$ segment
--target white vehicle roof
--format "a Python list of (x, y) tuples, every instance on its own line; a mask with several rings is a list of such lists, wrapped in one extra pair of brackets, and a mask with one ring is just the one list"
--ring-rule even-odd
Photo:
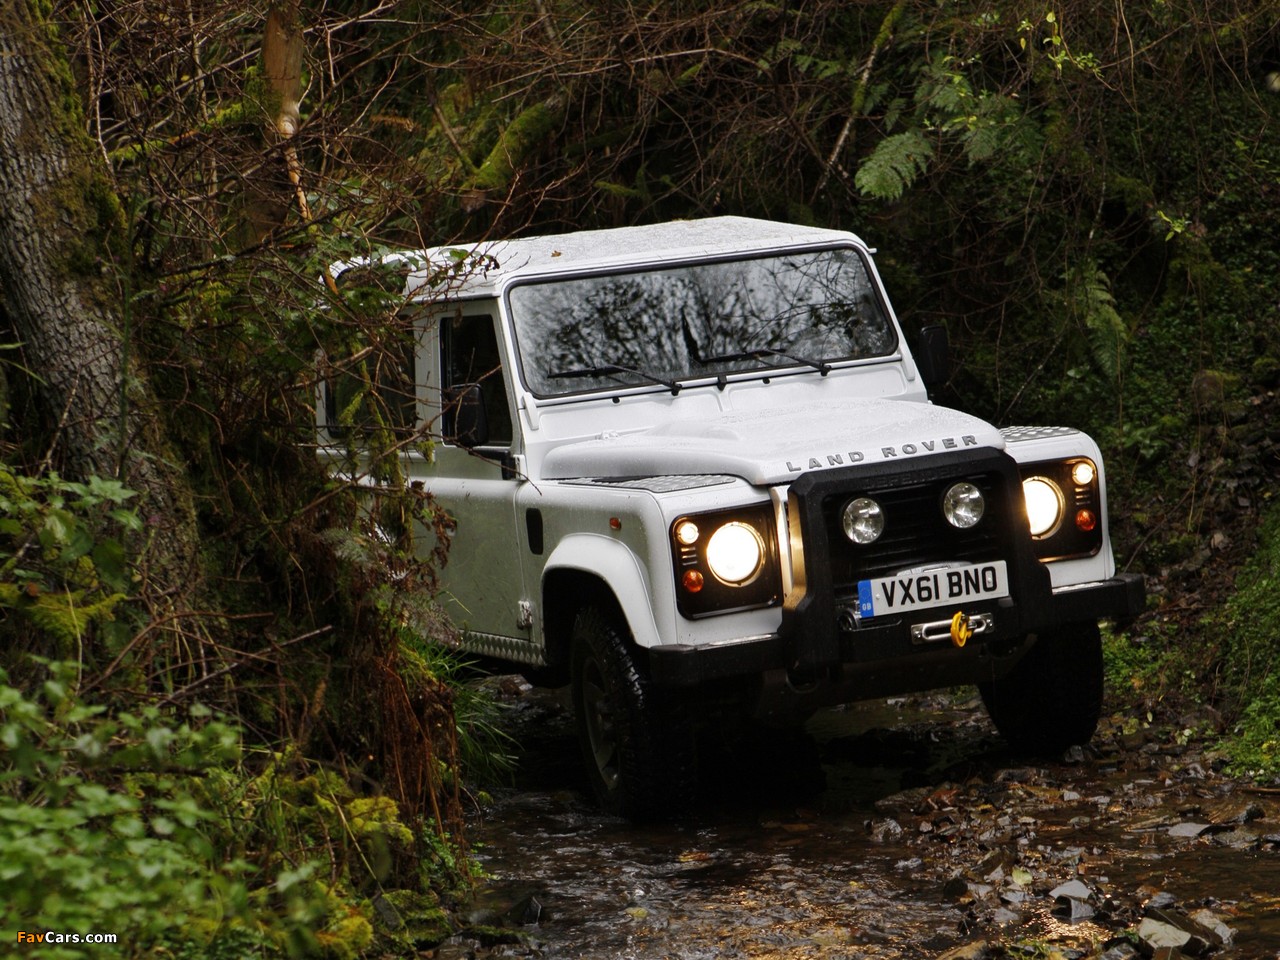
[(452, 297), (493, 297), (501, 294), (509, 284), (520, 278), (630, 266), (646, 266), (670, 261), (768, 252), (774, 250), (860, 240), (851, 233), (757, 219), (727, 216), (647, 225), (437, 247), (394, 256), (421, 264), (407, 278), (406, 296), (426, 299), (444, 289)]

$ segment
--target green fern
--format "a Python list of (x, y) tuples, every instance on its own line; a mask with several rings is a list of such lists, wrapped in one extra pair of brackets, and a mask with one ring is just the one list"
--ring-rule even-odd
[(862, 193), (883, 200), (897, 200), (917, 177), (926, 172), (934, 153), (931, 146), (920, 130), (910, 130), (888, 137), (880, 142), (859, 168), (855, 176), (855, 184)]
[(1118, 378), (1123, 367), (1124, 354), (1130, 337), (1128, 327), (1116, 309), (1116, 303), (1111, 291), (1109, 279), (1094, 260), (1088, 260), (1075, 271), (1068, 284), (1068, 302), (1073, 313), (1082, 321), (1089, 333), (1092, 357), (1101, 372), (1111, 379)]

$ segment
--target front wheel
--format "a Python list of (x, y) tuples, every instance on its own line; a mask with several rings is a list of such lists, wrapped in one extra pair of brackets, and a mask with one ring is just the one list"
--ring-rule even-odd
[(1088, 742), (1095, 731), (1101, 712), (1103, 692), (1103, 663), (1100, 630), (1095, 622), (1080, 622), (1040, 633), (1032, 647), (1005, 677), (979, 684), (979, 690), (989, 715), (1000, 734), (1016, 750), (1045, 755), (1059, 754), (1071, 746)]
[(696, 786), (696, 756), (692, 724), (684, 705), (653, 685), (632, 652), (625, 623), (617, 610), (592, 605), (580, 611), (573, 625), (571, 665), (572, 694), (579, 739), (589, 779), (603, 809), (635, 820), (675, 814), (691, 805)]

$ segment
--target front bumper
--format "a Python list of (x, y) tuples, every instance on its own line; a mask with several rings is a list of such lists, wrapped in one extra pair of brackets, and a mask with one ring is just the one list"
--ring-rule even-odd
[[(1106, 581), (1060, 588), (1029, 610), (1007, 599), (983, 607), (995, 625), (990, 634), (972, 638), (963, 648), (945, 642), (920, 643), (911, 636), (912, 621), (936, 620), (951, 610), (923, 611), (891, 622), (835, 631), (835, 656), (815, 664), (805, 664), (807, 673), (836, 673), (856, 697), (873, 697), (993, 679), (1010, 669), (1027, 647), (1027, 634), (1074, 622), (1133, 618), (1145, 608), (1145, 584), (1140, 574), (1121, 574)], [(765, 637), (705, 646), (682, 644), (661, 645), (648, 650), (653, 682), (663, 686), (691, 687), (710, 682), (779, 674), (796, 677), (796, 640), (788, 635), (785, 630)]]

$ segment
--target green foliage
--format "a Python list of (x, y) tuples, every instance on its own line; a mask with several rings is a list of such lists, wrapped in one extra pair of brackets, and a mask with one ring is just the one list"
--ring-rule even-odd
[(512, 119), (476, 172), (473, 182), (474, 189), (482, 190), (505, 191), (518, 167), (539, 146), (544, 142), (562, 120), (566, 101), (562, 96), (554, 96), (546, 101), (531, 105)]
[[(456, 721), (459, 759), (458, 772), (467, 784), (482, 787), (509, 781), (514, 768), (517, 746), (501, 726), (499, 705), (482, 684), (467, 676), (473, 665), (458, 655), (427, 639), (432, 634), (421, 630), (405, 630), (402, 635), (403, 670), (425, 682), (444, 682), (453, 690), (453, 710)], [(448, 780), (456, 775), (453, 770), (443, 770), (442, 775)]]
[(74, 687), (78, 664), (52, 663), (36, 697), (9, 686), (7, 674), (0, 670), (0, 738), (6, 753), (0, 772), (0, 880), (5, 888), (2, 928), (11, 944), (17, 930), (117, 934), (115, 946), (53, 945), (40, 954), (63, 958), (88, 956), (139, 957), (157, 944), (195, 938), (205, 942), (243, 911), (247, 863), (224, 859), (211, 847), (208, 831), (213, 816), (198, 800), (198, 783), (205, 771), (235, 759), (239, 739), (232, 728), (210, 719), (173, 725), (154, 708), (111, 716), (75, 697)]
[(1088, 331), (1092, 359), (1101, 373), (1114, 383), (1119, 379), (1124, 368), (1125, 351), (1129, 338), (1129, 329), (1117, 310), (1108, 279), (1095, 261), (1086, 260), (1067, 279), (1065, 296), (1067, 308), (1075, 319)]
[(855, 183), (862, 193), (883, 200), (896, 200), (926, 171), (933, 156), (933, 148), (920, 130), (910, 130), (884, 138), (860, 166), (855, 177)]
[(1197, 697), (1199, 676), (1207, 665), (1194, 661), (1174, 623), (1157, 619), (1145, 624), (1140, 632), (1103, 630), (1104, 667), (1110, 702), (1122, 712), (1152, 713), (1165, 700)]
[[(374, 941), (374, 910), (368, 899), (397, 889), (416, 902), (458, 879), (439, 872), (440, 858), (421, 854), (435, 849), (435, 833), (427, 829), (424, 842), (388, 796), (358, 796), (340, 776), (290, 754), (245, 753), (239, 730), (194, 706), (184, 720), (155, 707), (111, 714), (76, 694), (77, 663), (44, 662), (45, 678), (34, 695), (23, 694), (0, 670), (0, 868), (6, 896), (0, 911), (0, 926), (13, 943), (18, 930), (115, 934), (115, 945), (60, 944), (41, 948), (41, 954), (59, 958), (152, 956), (159, 949), (182, 957), (313, 956), (343, 960), (363, 955)], [(435, 940), (447, 934), (447, 925), (435, 924)]]
[(143, 532), (143, 521), (126, 503), (135, 495), (118, 481), (92, 476), (83, 482), (68, 481), (53, 472), (42, 476), (26, 476), (0, 464), (0, 606), (31, 630), (49, 637), (58, 656), (72, 655), (88, 633), (113, 623), (116, 609), (131, 588), (131, 571), (126, 557), (125, 539)]
[(1222, 612), (1210, 618), (1209, 626), (1221, 639), (1221, 668), (1230, 690), (1230, 710), (1236, 721), (1228, 748), (1236, 768), (1260, 775), (1280, 775), (1280, 504), (1271, 504), (1259, 534), (1259, 549), (1237, 578), (1235, 590)]

